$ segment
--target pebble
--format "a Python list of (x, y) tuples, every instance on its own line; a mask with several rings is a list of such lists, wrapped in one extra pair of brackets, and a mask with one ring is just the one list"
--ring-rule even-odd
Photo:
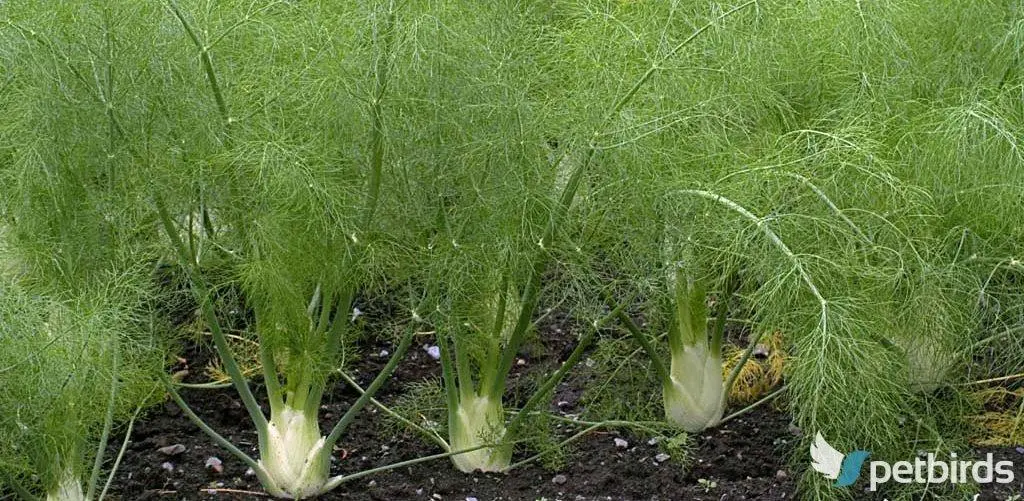
[(516, 365), (519, 366), (525, 366), (527, 363), (525, 359), (519, 358), (518, 360), (517, 358)]
[(435, 360), (439, 360), (441, 355), (439, 346), (433, 345), (425, 345), (423, 349), (431, 358)]
[(372, 480), (367, 483), (367, 487), (371, 488), (376, 487), (377, 483), (375, 480)]
[(168, 446), (162, 447), (156, 450), (162, 454), (169, 456), (175, 456), (185, 452), (186, 448), (183, 444), (174, 444)]
[(388, 350), (385, 349), (380, 351), (379, 356), (380, 358), (384, 358), (388, 356), (390, 354)]
[(647, 441), (647, 445), (652, 446), (656, 446), (659, 441), (659, 437), (656, 437), (652, 438)]
[(213, 471), (218, 474), (223, 472), (223, 464), (221, 460), (215, 456), (211, 456), (206, 460), (205, 464), (205, 468), (209, 469)]
[(798, 437), (802, 436), (802, 431), (799, 427), (792, 423), (790, 423), (787, 428), (789, 432), (793, 435)]
[(478, 498), (474, 497), (467, 497), (466, 496), (465, 501), (479, 501)]
[(173, 472), (174, 470), (174, 466), (172, 463), (168, 462), (164, 462), (160, 465), (162, 469), (168, 472)]
[(659, 453), (654, 458), (658, 463), (662, 463), (666, 461), (672, 457), (668, 454), (664, 453)]
[(1016, 447), (1016, 452), (1018, 452), (1020, 454), (1024, 454), (1024, 447)]
[(555, 475), (552, 479), (552, 483), (559, 485), (565, 484), (567, 481), (567, 477), (563, 474), (557, 474), (559, 475)]
[(248, 477), (255, 476), (255, 472), (252, 468), (248, 468), (245, 472), (244, 475)]
[(625, 440), (621, 438), (614, 438), (614, 441), (615, 447), (623, 449), (628, 448), (629, 444), (628, 441)]

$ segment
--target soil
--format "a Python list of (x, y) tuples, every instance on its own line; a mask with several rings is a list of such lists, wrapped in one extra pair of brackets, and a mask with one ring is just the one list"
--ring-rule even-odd
[[(795, 480), (786, 463), (791, 435), (788, 416), (768, 405), (693, 438), (686, 458), (657, 458), (660, 448), (649, 443), (650, 437), (612, 430), (596, 430), (574, 444), (564, 468), (554, 472), (534, 462), (505, 474), (462, 474), (446, 458), (359, 478), (322, 497), (326, 499), (367, 500), (548, 500), (585, 501), (596, 500), (785, 500), (794, 498)], [(126, 454), (116, 475), (112, 498), (125, 500), (266, 499), (258, 482), (243, 463), (212, 442), (170, 401), (152, 410), (134, 426)], [(382, 412), (368, 406), (347, 433), (333, 456), (332, 475), (360, 471), (441, 452), (437, 446), (411, 434), (395, 433)], [(255, 456), (256, 434), (233, 388), (210, 390), (186, 390), (181, 394), (197, 414), (234, 444)], [(567, 320), (556, 312), (544, 321), (543, 346), (526, 345), (509, 381), (510, 394), (533, 379), (522, 376), (550, 369), (570, 355), (576, 343)], [(439, 363), (428, 356), (417, 340), (393, 378), (378, 395), (383, 402), (391, 402), (411, 384), (440, 376)], [(321, 430), (328, 430), (358, 395), (340, 383), (333, 394), (325, 396), (321, 412)], [(586, 375), (568, 380), (557, 388), (551, 411), (564, 414), (577, 411)], [(191, 346), (183, 353), (182, 363), (171, 371), (189, 370), (186, 381), (198, 382), (211, 356), (210, 350)], [(357, 362), (356, 377), (364, 386), (386, 362), (385, 356), (373, 355)], [(115, 457), (124, 435), (112, 438), (108, 457)], [(222, 461), (221, 473), (205, 465), (212, 456)], [(559, 431), (567, 437), (583, 428), (564, 424)], [(160, 449), (180, 444), (185, 451), (170, 456)], [(364, 351), (376, 354), (391, 347), (381, 343)], [(623, 448), (616, 438), (626, 440), (629, 445)]]
[[(556, 501), (781, 500), (797, 499), (795, 482), (800, 472), (791, 470), (790, 456), (795, 435), (788, 414), (772, 405), (765, 405), (693, 438), (686, 458), (655, 458), (662, 450), (648, 442), (650, 437), (614, 430), (596, 430), (574, 444), (564, 468), (552, 471), (534, 462), (505, 474), (462, 474), (446, 458), (355, 479), (321, 498), (352, 500)], [(231, 500), (268, 499), (256, 478), (243, 463), (215, 444), (170, 401), (149, 411), (135, 426), (108, 500)], [(366, 407), (334, 452), (332, 475), (352, 473), (439, 453), (438, 447), (414, 435), (394, 431), (387, 418), (374, 407)], [(197, 414), (239, 448), (256, 457), (256, 434), (234, 389), (184, 390), (183, 396)], [(509, 386), (512, 393), (531, 379), (522, 377), (536, 371), (548, 371), (570, 354), (576, 341), (565, 318), (553, 315), (544, 324), (543, 346), (524, 347)], [(420, 347), (426, 339), (417, 341), (388, 385), (377, 395), (383, 402), (392, 402), (416, 382), (440, 377), (439, 364)], [(551, 411), (563, 414), (579, 412), (579, 400), (588, 378), (585, 374), (575, 375), (557, 388)], [(340, 383), (325, 399), (321, 411), (321, 430), (329, 430), (358, 395)], [(190, 345), (184, 352), (181, 364), (171, 371), (190, 369), (185, 381), (198, 381), (211, 356), (210, 350)], [(1015, 484), (983, 486), (979, 500), (1008, 500), (1024, 491), (1024, 475), (1019, 475)], [(354, 375), (364, 387), (386, 362), (386, 357), (372, 355), (356, 363)], [(977, 450), (979, 456), (991, 451), (997, 460), (1008, 459), (1024, 465), (1024, 455), (1013, 448)], [(107, 457), (115, 457), (124, 435), (112, 437)], [(365, 352), (379, 354), (390, 345), (370, 342)], [(223, 462), (219, 472), (206, 465), (212, 456)], [(562, 425), (560, 433), (568, 437), (581, 428)], [(885, 499), (853, 490), (854, 499)], [(165, 450), (180, 444), (184, 451)]]

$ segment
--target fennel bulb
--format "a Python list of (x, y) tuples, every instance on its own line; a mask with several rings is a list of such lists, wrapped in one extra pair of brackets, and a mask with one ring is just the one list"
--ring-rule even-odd
[(681, 350), (674, 350), (671, 356), (670, 377), (668, 381), (663, 382), (663, 394), (666, 417), (669, 421), (690, 433), (696, 433), (717, 424), (723, 416), (726, 402), (721, 354), (710, 350), (705, 343), (684, 346)]
[(309, 498), (321, 493), (328, 479), (330, 463), (330, 454), (325, 449), (325, 438), (321, 436), (316, 416), (308, 416), (300, 410), (286, 404), (272, 414), (267, 427), (266, 442), (261, 449), (260, 465), (276, 488), (293, 499)]
[[(471, 395), (460, 398), (457, 410), (450, 416), (449, 437), (452, 451), (463, 450), (501, 441), (505, 435), (504, 412), (500, 398), (493, 398), (486, 396)], [(511, 446), (483, 448), (452, 456), (454, 464), (460, 471), (468, 473), (475, 471), (490, 472), (501, 472), (507, 470), (510, 465), (512, 452)]]
[(921, 336), (916, 339), (899, 342), (904, 347), (909, 373), (909, 385), (912, 390), (927, 393), (931, 392), (938, 388), (945, 379), (950, 368), (954, 363), (953, 357), (945, 351), (942, 348), (936, 340), (926, 336)]
[(60, 481), (54, 490), (47, 492), (45, 501), (85, 501), (85, 496), (80, 481), (70, 468), (64, 470)]

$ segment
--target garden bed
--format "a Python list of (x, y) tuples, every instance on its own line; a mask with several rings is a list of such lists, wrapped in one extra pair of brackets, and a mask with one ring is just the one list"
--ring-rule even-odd
[[(793, 431), (787, 413), (765, 405), (722, 426), (695, 437), (689, 458), (683, 462), (673, 458), (659, 462), (656, 457), (662, 451), (645, 436), (611, 430), (597, 430), (570, 447), (568, 466), (554, 472), (534, 463), (507, 474), (462, 474), (447, 460), (423, 463), (355, 481), (323, 497), (327, 499), (377, 500), (432, 499), (525, 500), (644, 500), (793, 499), (796, 481), (787, 463)], [(116, 477), (114, 494), (123, 499), (258, 499), (265, 496), (255, 476), (246, 474), (246, 466), (209, 441), (170, 401), (135, 424), (132, 439)], [(438, 453), (437, 448), (411, 433), (392, 434), (393, 426), (383, 414), (371, 406), (335, 452), (332, 474), (358, 471)], [(183, 394), (198, 414), (231, 441), (255, 451), (256, 435), (233, 389), (188, 390)], [(380, 399), (393, 402), (411, 382), (440, 376), (440, 365), (421, 350), (410, 354)], [(357, 394), (341, 385), (326, 400), (320, 417), (325, 428), (342, 413)], [(578, 412), (577, 401), (583, 389), (577, 377), (560, 387), (556, 396), (563, 405), (555, 412)], [(359, 363), (362, 385), (383, 363), (373, 357)], [(191, 366), (202, 366), (206, 354), (194, 350), (189, 356)], [(223, 471), (218, 473), (206, 465), (211, 456), (223, 461)], [(184, 451), (171, 456), (160, 449), (182, 444)], [(568, 333), (548, 341), (552, 345), (569, 344)], [(109, 455), (115, 457), (123, 436), (111, 443)], [(562, 427), (566, 437), (581, 429)], [(627, 441), (627, 447), (616, 444), (616, 437)]]
[[(552, 470), (535, 463), (506, 474), (463, 474), (444, 459), (401, 468), (358, 480), (322, 497), (326, 499), (373, 500), (407, 500), (423, 499), (496, 501), (541, 500), (587, 501), (610, 500), (773, 500), (798, 499), (795, 482), (810, 460), (792, 449), (799, 434), (783, 406), (768, 404), (694, 437), (686, 459), (673, 458), (660, 462), (655, 458), (662, 451), (645, 436), (618, 430), (596, 430), (571, 446), (566, 467)], [(151, 411), (136, 424), (111, 493), (122, 500), (269, 499), (246, 466), (214, 444), (169, 401)], [(438, 453), (437, 448), (412, 433), (395, 433), (395, 423), (371, 406), (334, 454), (332, 474), (355, 472)], [(186, 390), (183, 395), (197, 413), (232, 442), (255, 454), (256, 435), (234, 390), (228, 389)], [(440, 365), (419, 348), (410, 354), (380, 397), (385, 404), (393, 402), (417, 382), (440, 377)], [(548, 326), (545, 342), (547, 356), (518, 368), (514, 377), (553, 366), (558, 357), (566, 357), (574, 342), (570, 330)], [(552, 412), (571, 416), (581, 411), (578, 404), (589, 375), (583, 373), (559, 386)], [(321, 418), (324, 428), (339, 416), (358, 395), (340, 383), (325, 401)], [(1024, 477), (1020, 471), (1014, 484), (982, 486), (980, 500), (1010, 500), (1024, 492)], [(212, 353), (195, 347), (187, 350), (188, 379), (198, 381)], [(1013, 447), (988, 447), (972, 451), (979, 456), (992, 452), (995, 459), (1024, 464), (1024, 453)], [(359, 384), (366, 384), (385, 362), (377, 356), (358, 361)], [(868, 494), (863, 483), (857, 484), (854, 499), (883, 500), (884, 494)], [(120, 435), (109, 444), (108, 457), (115, 457), (124, 437)], [(206, 465), (211, 457), (222, 461), (222, 472)], [(559, 433), (567, 437), (580, 429), (562, 426)], [(185, 447), (180, 453), (165, 453), (178, 445)], [(369, 351), (378, 353), (387, 347), (380, 345)]]

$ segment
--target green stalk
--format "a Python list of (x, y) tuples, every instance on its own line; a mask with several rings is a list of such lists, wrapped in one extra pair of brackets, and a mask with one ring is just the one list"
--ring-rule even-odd
[(281, 386), (276, 370), (277, 365), (272, 352), (266, 343), (258, 343), (260, 363), (267, 394), (272, 415), (275, 410), (280, 409), (284, 404)]
[(341, 349), (341, 341), (346, 331), (347, 322), (346, 317), (352, 308), (355, 292), (352, 287), (343, 287), (343, 294), (339, 297), (336, 308), (327, 333), (327, 353), (334, 357)]
[[(711, 338), (710, 347), (712, 353), (721, 354), (723, 343), (725, 326), (728, 320), (728, 311), (729, 301), (735, 292), (738, 286), (738, 278), (734, 272), (730, 272), (727, 276), (724, 293), (718, 298), (717, 312)], [(726, 385), (726, 392), (730, 387)]]
[(184, 270), (190, 280), (196, 299), (200, 302), (204, 317), (210, 329), (218, 354), (223, 361), (225, 370), (230, 377), (244, 404), (251, 419), (259, 432), (262, 444), (266, 434), (267, 420), (248, 385), (247, 381), (239, 368), (219, 323), (212, 301), (210, 292), (204, 279), (198, 271), (193, 269), (194, 262), (189, 260), (187, 250), (180, 238), (170, 217), (162, 199), (158, 197), (155, 202), (164, 229), (183, 264)]
[(459, 386), (457, 380), (457, 376), (451, 359), (450, 348), (448, 341), (444, 336), (437, 336), (442, 369), (442, 376), (444, 384), (449, 421), (449, 429), (453, 428), (455, 421), (454, 417), (459, 406), (460, 399)]
[(594, 329), (589, 329), (580, 340), (566, 361), (562, 363), (558, 370), (544, 381), (523, 406), (508, 425), (506, 431), (506, 436), (515, 436), (524, 422), (524, 418), (546, 398), (551, 390), (562, 380), (571, 369), (577, 365), (583, 353), (593, 339), (597, 331), (596, 325)]
[(108, 404), (102, 432), (98, 443), (91, 473), (87, 486), (87, 490), (85, 494), (85, 499), (91, 501), (94, 496), (103, 462), (104, 454), (113, 424), (115, 411), (119, 377), (118, 370), (120, 363), (119, 347), (116, 341), (113, 346), (114, 354), (114, 359), (112, 369), (111, 385)]
[(707, 199), (722, 205), (755, 224), (768, 239), (792, 264), (799, 275), (821, 307), (821, 313), (823, 321), (828, 315), (828, 302), (820, 292), (809, 273), (805, 269), (802, 263), (792, 251), (773, 230), (768, 227), (766, 219), (757, 216), (739, 204), (719, 194), (703, 190), (686, 189), (676, 191), (681, 194), (691, 195)]
[(501, 358), (501, 335), (504, 329), (507, 311), (507, 301), (510, 284), (510, 273), (505, 273), (503, 277), (499, 292), (498, 306), (488, 340), (490, 344), (488, 348), (486, 365), (483, 367), (480, 384), (482, 390), (494, 388), (497, 380), (503, 376), (498, 370)]
[(333, 292), (324, 292), (320, 304), (320, 310), (316, 324), (315, 331), (317, 335), (326, 334), (335, 304), (335, 298)]
[(585, 436), (593, 431), (606, 426), (613, 421), (606, 421), (593, 424), (559, 443), (558, 446), (549, 449), (536, 454), (528, 458), (512, 464), (507, 469), (512, 470), (533, 462), (543, 457), (552, 451), (563, 447)]
[(526, 416), (530, 414), (558, 383), (563, 380), (569, 371), (577, 365), (586, 349), (590, 344), (600, 328), (608, 321), (618, 316), (626, 307), (630, 303), (627, 299), (606, 316), (593, 324), (579, 341), (571, 354), (562, 364), (532, 395), (507, 426), (505, 435), (513, 437), (517, 435), (519, 428), (523, 423)]
[(441, 459), (482, 449), (499, 446), (504, 444), (486, 444), (456, 451), (447, 452), (421, 457), (367, 470), (362, 471), (345, 476), (339, 475), (330, 479), (321, 491), (321, 494), (332, 490), (342, 484), (351, 481), (371, 475), (430, 461)]
[[(129, 444), (134, 425), (144, 407), (141, 403), (136, 408), (128, 423), (122, 443), (103, 488), (98, 498), (98, 501), (103, 501), (114, 480), (117, 471)], [(146, 396), (143, 402), (148, 401), (155, 389)]]
[(179, 8), (175, 0), (167, 0), (167, 4), (172, 12), (179, 21), (190, 39), (198, 50), (203, 68), (209, 83), (221, 118), (225, 124), (225, 130), (234, 122), (230, 116), (229, 109), (214, 69), (210, 53), (209, 47), (204, 45), (199, 38), (197, 33), (190, 21), (188, 21)]
[[(440, 435), (435, 432), (417, 424), (393, 410), (374, 398), (370, 398), (370, 403), (394, 419), (418, 432), (427, 438), (435, 442), (445, 451), (450, 451), (450, 446)], [(339, 373), (341, 378), (361, 395), (366, 391), (352, 378), (344, 373)]]
[(319, 379), (312, 384), (311, 383), (305, 402), (304, 410), (307, 415), (317, 416), (325, 388), (326, 381)]
[(472, 378), (471, 363), (465, 349), (460, 348), (457, 336), (452, 336), (452, 344), (454, 348), (455, 356), (455, 371), (457, 378), (460, 393), (464, 398), (476, 393), (476, 386)]
[[(244, 463), (255, 472), (263, 487), (276, 485), (267, 476), (265, 471), (259, 463), (237, 447), (217, 432), (200, 418), (183, 399), (174, 387), (173, 383), (164, 378), (164, 385), (171, 397), (175, 401), (190, 420), (195, 424), (219, 445)], [(276, 497), (284, 494), (283, 493), (269, 492)]]
[(388, 86), (388, 68), (395, 22), (394, 2), (390, 2), (389, 9), (383, 35), (383, 49), (376, 62), (375, 73), (375, 90), (373, 100), (371, 104), (371, 162), (370, 177), (367, 184), (366, 203), (362, 226), (362, 231), (369, 231), (379, 200), (382, 168), (385, 151), (382, 108), (381, 103)]
[(789, 388), (786, 386), (782, 386), (768, 395), (749, 405), (721, 419), (717, 424), (720, 425), (738, 417), (739, 417), (776, 398), (785, 392)]
[(761, 331), (749, 344), (736, 366), (733, 367), (723, 387), (727, 395), (728, 395), (732, 387), (742, 370), (742, 369), (750, 358), (759, 341), (763, 337), (764, 331)]
[(640, 329), (633, 321), (625, 311), (619, 311), (617, 315), (629, 334), (636, 340), (651, 361), (657, 377), (664, 384), (668, 384), (671, 380), (671, 376), (669, 371), (660, 355)]
[(325, 440), (324, 450), (330, 451), (347, 428), (354, 420), (359, 411), (368, 403), (370, 399), (390, 377), (397, 367), (398, 363), (409, 347), (415, 332), (410, 328), (401, 340), (399, 345), (389, 361), (362, 395), (356, 400), (335, 426)]
[[(112, 193), (116, 186), (116, 173), (113, 160), (115, 146), (116, 128), (116, 123), (114, 115), (113, 98), (114, 87), (113, 52), (113, 41), (109, 23), (109, 11), (104, 8), (104, 26), (107, 54), (107, 58), (105, 68), (105, 86), (104, 99), (106, 106), (105, 112), (108, 120), (108, 148), (107, 153), (108, 175), (108, 188)], [(87, 497), (87, 499), (91, 497), (90, 493)]]

